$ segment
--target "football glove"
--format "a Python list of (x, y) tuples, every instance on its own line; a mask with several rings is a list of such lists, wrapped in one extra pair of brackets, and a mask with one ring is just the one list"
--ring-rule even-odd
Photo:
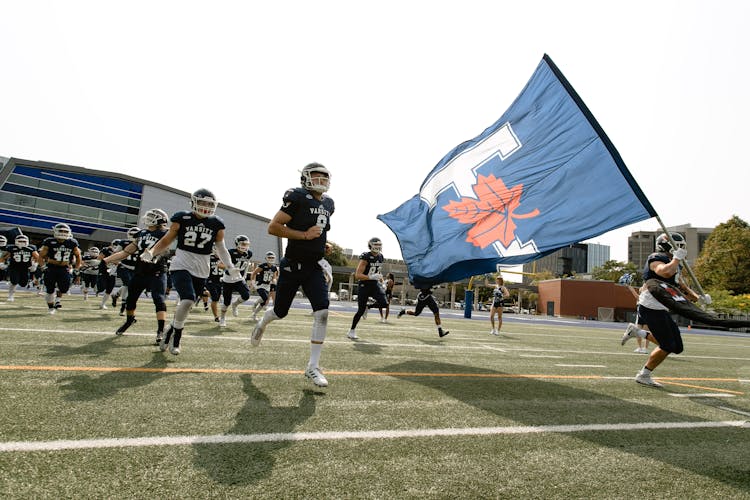
[(140, 260), (147, 263), (152, 263), (154, 259), (154, 256), (150, 249), (147, 249), (142, 252), (140, 256)]
[(239, 281), (242, 279), (242, 275), (240, 269), (236, 267), (233, 267), (227, 270), (227, 272), (229, 281), (234, 282)]
[(684, 260), (686, 258), (687, 254), (687, 250), (682, 248), (678, 248), (674, 250), (673, 254), (673, 258), (680, 260)]
[(708, 294), (704, 294), (699, 297), (699, 302), (705, 305), (709, 305), (712, 304), (712, 300), (710, 295)]

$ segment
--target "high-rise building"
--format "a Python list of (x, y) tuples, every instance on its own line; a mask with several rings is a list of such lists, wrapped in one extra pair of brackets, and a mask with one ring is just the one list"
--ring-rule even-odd
[[(643, 231), (631, 233), (631, 235), (628, 239), (628, 260), (636, 265), (637, 269), (641, 269), (644, 265), (648, 256), (655, 251), (655, 243), (656, 239), (663, 231), (659, 230), (657, 231)], [(706, 241), (715, 228), (699, 228), (693, 227), (689, 224), (684, 224), (667, 228), (671, 232), (676, 232), (680, 234), (685, 238), (688, 255), (687, 260), (689, 265), (693, 266), (695, 261), (704, 247)]]

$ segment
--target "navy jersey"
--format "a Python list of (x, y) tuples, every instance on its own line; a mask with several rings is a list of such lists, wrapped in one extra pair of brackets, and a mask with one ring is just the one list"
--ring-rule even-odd
[(382, 274), (381, 269), (384, 261), (384, 257), (380, 253), (376, 255), (368, 251), (361, 254), (359, 257), (360, 260), (366, 261), (365, 269), (364, 269), (363, 273), (369, 276), (376, 274)]
[(142, 252), (153, 247), (167, 232), (167, 229), (158, 228), (153, 230), (144, 229), (136, 234), (133, 243), (137, 246), (137, 251), (129, 257), (135, 257), (134, 265), (136, 270), (139, 274), (150, 275), (157, 275), (166, 271), (167, 269), (166, 253), (156, 257), (153, 262), (149, 263), (141, 261), (139, 257)]
[(496, 307), (503, 305), (505, 298), (505, 292), (507, 289), (503, 286), (496, 286), (493, 292), (493, 306)]
[(100, 250), (99, 258), (101, 259), (99, 263), (99, 273), (102, 275), (106, 275), (108, 271), (108, 266), (103, 259), (116, 253), (115, 249), (112, 247), (105, 247)]
[(221, 282), (221, 277), (223, 276), (224, 270), (219, 267), (220, 260), (215, 254), (211, 254), (209, 263), (210, 267), (210, 273), (208, 279), (209, 282), (217, 284)]
[(33, 254), (36, 248), (32, 246), (27, 246), (22, 248), (15, 245), (6, 245), (5, 250), (10, 254), (5, 262), (8, 263), (10, 269), (27, 269), (33, 264)]
[(655, 279), (676, 285), (678, 284), (679, 275), (679, 271), (673, 276), (669, 278), (666, 278), (657, 274), (649, 268), (652, 262), (661, 262), (667, 264), (673, 259), (668, 254), (661, 252), (657, 252), (649, 255), (644, 266), (643, 276), (644, 282), (649, 279)]
[[(233, 264), (239, 269), (242, 277), (245, 277), (252, 255), (252, 251), (242, 252), (235, 248), (228, 250), (228, 251)], [(225, 270), (226, 275), (228, 276), (228, 271)]]
[(220, 230), (225, 229), (225, 225), (222, 219), (216, 216), (201, 218), (197, 217), (190, 211), (178, 211), (170, 219), (172, 223), (179, 223), (179, 228), (177, 242), (177, 248), (191, 253), (206, 255), (211, 255), (213, 245), (216, 241), (217, 234)]
[(80, 246), (75, 238), (71, 238), (61, 241), (53, 237), (48, 237), (43, 241), (42, 246), (47, 248), (47, 253), (46, 258), (51, 261), (55, 261), (54, 265), (68, 265), (73, 261), (74, 250)]
[(320, 201), (316, 200), (308, 191), (300, 187), (287, 190), (283, 197), (283, 204), (280, 210), (292, 217), (286, 226), (294, 230), (305, 231), (311, 227), (317, 225), (323, 229), (321, 236), (312, 240), (303, 240), (289, 239), (285, 252), (285, 257), (289, 260), (308, 263), (316, 262), (324, 257), (325, 245), (327, 238), (327, 232), (330, 228), (330, 218), (335, 209), (333, 200), (324, 194)]
[(257, 266), (259, 270), (255, 276), (256, 284), (256, 288), (261, 288), (269, 290), (272, 281), (278, 270), (278, 268), (275, 264), (271, 264), (264, 262)]

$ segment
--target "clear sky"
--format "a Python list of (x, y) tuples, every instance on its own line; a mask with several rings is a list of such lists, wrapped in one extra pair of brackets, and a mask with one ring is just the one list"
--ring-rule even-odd
[[(359, 254), (373, 235), (383, 239), (385, 257), (401, 258), (396, 238), (375, 216), (390, 211), (417, 193), (426, 175), (452, 147), (477, 135), (501, 116), (525, 85), (544, 53), (549, 54), (595, 115), (665, 224), (711, 227), (736, 215), (750, 222), (747, 157), (750, 76), (748, 69), (750, 2), (744, 1), (470, 1), (318, 1), (257, 2), (239, 1), (0, 1), (0, 154), (129, 174), (191, 192), (203, 186), (213, 191), (221, 202), (270, 218), (279, 209), (283, 192), (299, 183), (299, 169), (313, 160), (325, 164), (333, 174), (330, 194), (337, 203), (329, 239)], [(657, 229), (654, 218), (590, 240), (611, 246), (611, 258), (627, 261), (627, 237), (632, 231)]]

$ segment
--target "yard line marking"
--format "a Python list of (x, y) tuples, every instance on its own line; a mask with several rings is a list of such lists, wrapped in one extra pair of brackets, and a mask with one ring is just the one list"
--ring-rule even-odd
[[(669, 395), (673, 397), (686, 398), (703, 398), (707, 397), (720, 398), (728, 398), (735, 397), (735, 394), (719, 393), (690, 393), (682, 394), (670, 393)], [(750, 414), (747, 415), (750, 416)]]
[(598, 431), (627, 431), (657, 429), (687, 429), (743, 427), (747, 424), (745, 420), (729, 421), (699, 422), (645, 422), (610, 424), (488, 427), (468, 428), (447, 428), (423, 429), (367, 431), (333, 431), (231, 435), (191, 436), (159, 436), (151, 437), (73, 440), (0, 442), (0, 452), (56, 451), (78, 449), (193, 445), (279, 442), (320, 440), (383, 439), (466, 436), (585, 432)]
[(507, 350), (502, 348), (491, 346), (484, 344), (480, 344), (481, 347), (486, 349), (491, 350), (502, 352), (507, 352)]
[(524, 354), (520, 354), (519, 357), (532, 358), (547, 358), (560, 359), (564, 359), (564, 356), (550, 355), (536, 355)]
[(556, 364), (553, 366), (564, 367), (577, 367), (596, 368), (606, 368), (606, 365), (588, 364)]
[(750, 413), (738, 410), (728, 407), (722, 406), (720, 406), (717, 408), (727, 411), (731, 412), (750, 417)]

